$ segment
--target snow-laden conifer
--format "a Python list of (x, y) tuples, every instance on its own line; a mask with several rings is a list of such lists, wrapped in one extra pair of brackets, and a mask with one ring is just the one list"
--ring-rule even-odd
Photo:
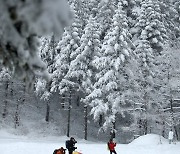
[(98, 8), (98, 14), (97, 12), (96, 16), (98, 19), (99, 24), (100, 22), (100, 27), (99, 27), (101, 34), (101, 35), (100, 39), (103, 40), (105, 36), (107, 33), (107, 32), (110, 28), (112, 23), (112, 19), (116, 8), (117, 8), (117, 5), (116, 0), (103, 0), (99, 3)]
[(93, 64), (97, 69), (98, 71), (96, 75), (96, 81), (94, 85), (94, 89), (88, 97), (89, 100), (91, 100), (90, 106), (92, 107), (91, 113), (93, 114), (95, 120), (99, 119), (100, 115), (103, 115), (105, 119), (104, 126), (102, 127), (106, 128), (112, 124), (115, 120), (116, 114), (124, 115), (124, 107), (127, 105), (125, 100), (128, 84), (128, 82), (131, 72), (130, 68), (128, 68), (129, 59), (132, 54), (131, 47), (130, 35), (128, 31), (128, 25), (126, 13), (122, 9), (122, 3), (118, 3), (118, 8), (117, 8), (113, 17), (113, 23), (110, 29), (104, 39), (104, 42), (102, 46), (101, 51), (98, 56), (94, 59)]
[[(40, 56), (44, 63), (46, 64), (48, 73), (51, 74), (53, 73), (55, 68), (54, 67), (55, 59), (54, 61), (56, 54), (56, 50), (57, 43), (56, 43), (54, 35), (47, 37), (42, 37), (41, 40), (41, 45), (39, 49), (40, 51)], [(48, 82), (44, 79), (41, 77), (40, 77), (36, 79), (36, 81), (35, 85), (36, 91), (41, 97), (43, 99), (49, 100), (50, 94), (51, 96), (50, 87), (52, 82)]]
[(71, 6), (74, 12), (74, 19), (72, 25), (66, 28), (65, 27), (65, 31), (63, 34), (62, 40), (60, 40), (56, 49), (58, 54), (57, 54), (55, 58), (54, 69), (52, 76), (52, 80), (51, 91), (55, 91), (54, 92), (58, 90), (60, 94), (63, 94), (69, 90), (68, 85), (68, 84), (72, 84), (69, 80), (65, 78), (69, 70), (70, 64), (76, 57), (78, 54), (76, 51), (76, 50), (80, 45), (80, 36), (82, 32), (81, 30), (82, 26), (79, 24), (82, 22), (78, 15), (77, 14), (77, 8), (76, 8), (73, 3)]
[(157, 66), (155, 78), (156, 94), (154, 97), (157, 103), (159, 113), (156, 115), (157, 119), (156, 120), (163, 124), (164, 127), (173, 127), (177, 130), (176, 126), (180, 124), (178, 120), (179, 116), (179, 101), (180, 99), (178, 95), (180, 86), (179, 73), (180, 75), (180, 65), (179, 54), (178, 49), (169, 47), (166, 47), (166, 50), (163, 51), (161, 56), (157, 57), (156, 58), (157, 63), (160, 63)]
[(167, 38), (167, 34), (166, 30), (164, 17), (161, 13), (161, 9), (160, 9), (158, 1), (146, 0), (142, 2), (141, 9), (141, 13), (138, 19), (138, 21), (136, 25), (135, 25), (137, 29), (135, 39), (137, 40), (141, 37), (143, 36), (147, 41), (149, 41), (151, 47), (155, 52), (155, 54), (161, 54), (159, 53), (163, 50), (163, 46), (166, 42)]
[(85, 31), (81, 38), (80, 44), (81, 43), (80, 47), (77, 48), (75, 52), (77, 53), (76, 58), (71, 61), (68, 73), (67, 74), (65, 77), (65, 79), (67, 79), (76, 83), (82, 93), (84, 93), (84, 96), (88, 95), (91, 91), (92, 85), (92, 81), (94, 77), (94, 69), (92, 65), (92, 60), (93, 60), (95, 55), (99, 52), (100, 48), (99, 33), (98, 28), (99, 26), (96, 20), (96, 18), (93, 18), (91, 15), (89, 21), (89, 22), (86, 26), (84, 31)]

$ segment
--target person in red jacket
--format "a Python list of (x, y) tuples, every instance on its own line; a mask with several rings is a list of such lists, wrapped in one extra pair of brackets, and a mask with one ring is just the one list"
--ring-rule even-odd
[(110, 154), (115, 153), (113, 154), (117, 154), (115, 150), (116, 142), (115, 144), (111, 138), (108, 143), (108, 149), (110, 150)]

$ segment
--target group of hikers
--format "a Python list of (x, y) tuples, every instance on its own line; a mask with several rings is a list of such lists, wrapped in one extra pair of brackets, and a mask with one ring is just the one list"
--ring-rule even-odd
[[(66, 145), (67, 150), (68, 148), (69, 154), (82, 154), (78, 152), (74, 152), (75, 150), (76, 149), (78, 148), (74, 146), (76, 145), (75, 144), (78, 142), (73, 138), (75, 137), (71, 137), (69, 141), (68, 139), (65, 144), (66, 144)], [(65, 154), (66, 149), (65, 149), (62, 147), (59, 149), (54, 150), (54, 153), (52, 154)]]
[[(75, 149), (77, 149), (77, 147), (75, 147), (75, 144), (78, 142), (73, 138), (75, 137), (71, 137), (69, 141), (68, 139), (65, 144), (66, 144), (66, 149), (65, 149), (62, 147), (53, 151), (55, 152), (52, 154), (65, 154), (66, 150), (67, 149), (69, 153), (70, 154), (82, 154), (79, 152), (75, 152)], [(108, 143), (107, 142), (108, 149), (110, 152), (110, 154), (113, 154), (111, 153), (117, 154), (115, 150), (116, 143), (112, 140), (114, 139), (110, 139)]]
[[(73, 138), (75, 137), (71, 137), (69, 141), (68, 139), (65, 144), (66, 144), (66, 148), (65, 150), (62, 146), (60, 149), (56, 149), (53, 154), (65, 154), (66, 149), (68, 150), (69, 154), (83, 154), (79, 152), (74, 151), (78, 148), (74, 146), (76, 145), (75, 144), (78, 142)], [(108, 149), (110, 152), (110, 154), (117, 154), (116, 149), (115, 151), (116, 143), (113, 139), (112, 137), (107, 144)], [(174, 132), (173, 134), (172, 128), (169, 132), (168, 136), (169, 144), (171, 144), (173, 140)]]

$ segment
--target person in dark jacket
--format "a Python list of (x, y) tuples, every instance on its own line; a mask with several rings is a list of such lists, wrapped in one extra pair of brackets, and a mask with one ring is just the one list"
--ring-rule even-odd
[(117, 154), (115, 150), (116, 143), (112, 141), (114, 140), (110, 139), (108, 143), (108, 149), (110, 150), (110, 154), (115, 153), (113, 154)]
[(75, 149), (77, 149), (77, 147), (75, 147), (75, 145), (77, 142), (72, 136), (69, 141), (68, 139), (66, 142), (66, 148), (68, 149), (69, 153), (70, 154), (72, 154)]

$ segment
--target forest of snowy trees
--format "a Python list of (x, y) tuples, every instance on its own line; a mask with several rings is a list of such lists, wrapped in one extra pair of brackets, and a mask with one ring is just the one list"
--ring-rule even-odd
[[(49, 121), (50, 103), (60, 103), (69, 110), (69, 121), (72, 107), (72, 102), (78, 104), (85, 116), (84, 126), (85, 138), (87, 140), (87, 115), (92, 115), (94, 121), (98, 123), (100, 131), (104, 131), (117, 132), (117, 128), (120, 126), (122, 131), (126, 132), (130, 132), (134, 135), (141, 135), (153, 132), (160, 134), (164, 136), (169, 129), (173, 128), (177, 139), (180, 140), (180, 0), (68, 0), (69, 5), (73, 16), (73, 20), (70, 26), (65, 26), (62, 38), (57, 39), (57, 31), (47, 36), (40, 37), (40, 47), (36, 50), (39, 50), (43, 65), (37, 66), (30, 62), (25, 65), (15, 62), (9, 62), (18, 65), (14, 71), (19, 71), (23, 68), (28, 71), (29, 68), (35, 67), (45, 71), (44, 64), (45, 63), (51, 80), (47, 80), (41, 75), (36, 72), (35, 85), (34, 91), (43, 99), (47, 101), (46, 121)], [(1, 74), (1, 79), (8, 89), (11, 79), (11, 75), (2, 67)], [(51, 102), (51, 98), (56, 92), (61, 102)], [(6, 52), (7, 46), (2, 48), (5, 41), (0, 41), (0, 51)], [(3, 117), (6, 113), (6, 100), (4, 104)], [(40, 31), (39, 37), (47, 27), (42, 27)], [(29, 46), (29, 50), (34, 50), (33, 44)], [(29, 80), (35, 80), (33, 75), (31, 79), (27, 74)], [(45, 22), (38, 22), (44, 26)], [(16, 48), (18, 42), (14, 42)], [(52, 22), (46, 20), (47, 24)], [(14, 47), (9, 50), (16, 50)], [(9, 40), (13, 42), (13, 37)], [(20, 44), (17, 48), (22, 48)]]

